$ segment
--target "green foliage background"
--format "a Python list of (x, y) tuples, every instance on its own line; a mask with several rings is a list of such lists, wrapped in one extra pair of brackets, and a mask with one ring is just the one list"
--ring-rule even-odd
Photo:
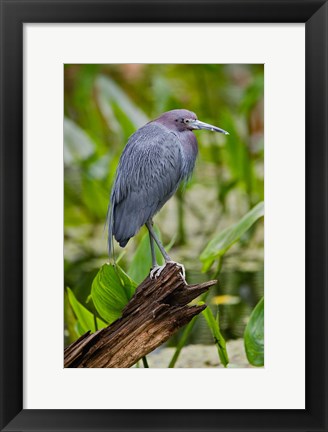
[[(187, 186), (176, 194), (155, 218), (165, 245), (171, 243), (171, 257), (186, 265), (188, 283), (197, 283), (213, 277), (221, 270), (218, 287), (207, 297), (214, 313), (219, 303), (221, 328), (226, 338), (242, 337), (251, 311), (263, 295), (263, 219), (254, 224), (229, 250), (212, 255), (211, 261), (202, 262), (200, 257), (213, 238), (238, 221), (251, 209), (264, 199), (264, 65), (172, 65), (162, 64), (82, 65), (64, 65), (64, 153), (65, 175), (64, 187), (65, 207), (65, 275), (64, 286), (71, 289), (65, 293), (65, 344), (71, 343), (80, 333), (76, 317), (68, 301), (68, 296), (76, 300), (90, 311), (95, 312), (90, 296), (92, 282), (100, 267), (108, 260), (105, 222), (110, 191), (120, 155), (129, 137), (136, 129), (165, 111), (177, 108), (185, 108), (195, 112), (200, 120), (216, 125), (228, 131), (229, 136), (202, 131), (196, 132), (199, 145), (199, 155), (194, 174)], [(133, 265), (134, 253), (138, 247), (147, 251), (146, 243), (140, 243), (146, 231), (142, 230), (123, 250), (116, 246), (116, 256), (124, 251), (120, 264), (128, 274)], [(204, 326), (205, 319), (199, 319), (188, 342), (210, 343), (212, 335)], [(139, 272), (136, 277), (140, 280), (144, 276)], [(171, 340), (170, 345), (177, 342), (178, 337)], [(147, 258), (150, 267), (150, 251)]]

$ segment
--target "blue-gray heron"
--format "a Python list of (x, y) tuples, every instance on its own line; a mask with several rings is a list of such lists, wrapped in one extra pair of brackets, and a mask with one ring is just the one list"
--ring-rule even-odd
[[(203, 129), (228, 134), (225, 130), (198, 120), (194, 113), (184, 109), (177, 109), (166, 112), (137, 130), (129, 139), (122, 153), (117, 170), (110, 201), (108, 234), (109, 252), (112, 252), (112, 235), (117, 240), (121, 247), (125, 247), (131, 237), (135, 236), (141, 227), (145, 224), (149, 231), (152, 262), (151, 277), (158, 276), (164, 266), (157, 266), (154, 245), (155, 241), (164, 258), (165, 263), (172, 261), (154, 231), (152, 218), (175, 193), (180, 183), (191, 177), (198, 151), (197, 139), (192, 131)], [(181, 265), (183, 273), (184, 278), (184, 269)]]

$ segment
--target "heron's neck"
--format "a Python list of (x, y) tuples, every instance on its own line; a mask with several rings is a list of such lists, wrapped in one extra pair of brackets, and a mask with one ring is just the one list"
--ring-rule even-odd
[(186, 179), (191, 175), (194, 168), (195, 162), (198, 152), (198, 147), (197, 140), (193, 132), (189, 131), (184, 132), (179, 134), (179, 138), (181, 143), (182, 148), (183, 164), (183, 175)]

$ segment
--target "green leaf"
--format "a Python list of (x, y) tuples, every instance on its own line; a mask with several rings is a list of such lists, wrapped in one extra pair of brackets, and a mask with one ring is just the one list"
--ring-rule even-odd
[[(99, 75), (96, 80), (96, 86), (98, 90), (97, 98), (98, 98), (100, 108), (104, 117), (109, 124), (109, 128), (113, 126), (113, 122), (117, 121), (115, 114), (115, 109), (119, 108), (121, 116), (122, 117), (123, 115), (133, 124), (134, 128), (138, 128), (147, 123), (149, 120), (143, 111), (139, 107), (117, 83), (108, 76), (103, 75)], [(116, 125), (116, 129), (120, 127), (117, 123)]]
[(215, 260), (221, 258), (232, 245), (237, 242), (244, 233), (259, 219), (264, 216), (264, 203), (260, 202), (247, 213), (239, 222), (224, 230), (211, 240), (206, 247), (202, 253), (200, 259), (203, 263), (202, 271), (207, 271), (211, 266)]
[(249, 85), (244, 94), (239, 108), (241, 112), (246, 113), (246, 114), (250, 112), (254, 106), (259, 103), (263, 97), (264, 91), (264, 81), (261, 73), (254, 78), (253, 82)]
[(98, 313), (106, 322), (110, 324), (121, 316), (122, 311), (132, 296), (137, 285), (118, 265), (106, 264), (101, 267), (92, 284), (91, 293), (93, 302)]
[(82, 160), (87, 158), (93, 154), (95, 145), (91, 138), (87, 135), (85, 131), (82, 129), (75, 123), (71, 120), (65, 117), (64, 120), (64, 161), (67, 166), (76, 160)]
[[(149, 236), (148, 231), (142, 238), (138, 246), (128, 269), (128, 273), (133, 280), (140, 284), (146, 277), (149, 273), (152, 266)], [(156, 245), (155, 246), (155, 250), (157, 262), (160, 266), (165, 262), (161, 254)], [(154, 225), (154, 229), (159, 239), (161, 240), (160, 231)]]
[(104, 193), (99, 181), (98, 182), (93, 179), (83, 176), (82, 179), (82, 197), (85, 207), (89, 210), (90, 214), (102, 220), (104, 219), (104, 215), (106, 215), (108, 204), (108, 192)]
[[(209, 307), (202, 311), (203, 316), (204, 316), (208, 326), (210, 329), (214, 338), (218, 350), (218, 354), (221, 362), (225, 367), (228, 365), (229, 361), (228, 353), (227, 353), (225, 340), (220, 331), (219, 322), (219, 314), (214, 318), (213, 314)], [(201, 302), (197, 304), (204, 304), (204, 302)]]
[(255, 366), (259, 367), (264, 365), (264, 297), (258, 303), (251, 314), (250, 318), (245, 330), (244, 337), (244, 342), (246, 354), (248, 359), (249, 363)]
[[(84, 306), (77, 300), (73, 292), (70, 288), (67, 288), (67, 293), (70, 304), (77, 319), (77, 327), (78, 331), (81, 335), (89, 331), (94, 332), (96, 331), (95, 324), (95, 318), (93, 314)], [(97, 317), (97, 327), (98, 329), (106, 327), (107, 325), (106, 323)]]

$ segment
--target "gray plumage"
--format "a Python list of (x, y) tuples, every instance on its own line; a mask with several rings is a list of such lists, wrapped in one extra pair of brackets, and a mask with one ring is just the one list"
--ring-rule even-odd
[(108, 233), (109, 250), (111, 253), (112, 235), (118, 241), (121, 247), (125, 246), (131, 237), (135, 236), (143, 225), (152, 220), (152, 218), (175, 193), (180, 183), (191, 175), (193, 170), (198, 151), (197, 141), (192, 129), (209, 129), (227, 133), (223, 130), (199, 121), (194, 113), (186, 110), (173, 110), (163, 114), (158, 118), (150, 122), (135, 132), (129, 139), (124, 149), (119, 162), (111, 195), (109, 214)]

